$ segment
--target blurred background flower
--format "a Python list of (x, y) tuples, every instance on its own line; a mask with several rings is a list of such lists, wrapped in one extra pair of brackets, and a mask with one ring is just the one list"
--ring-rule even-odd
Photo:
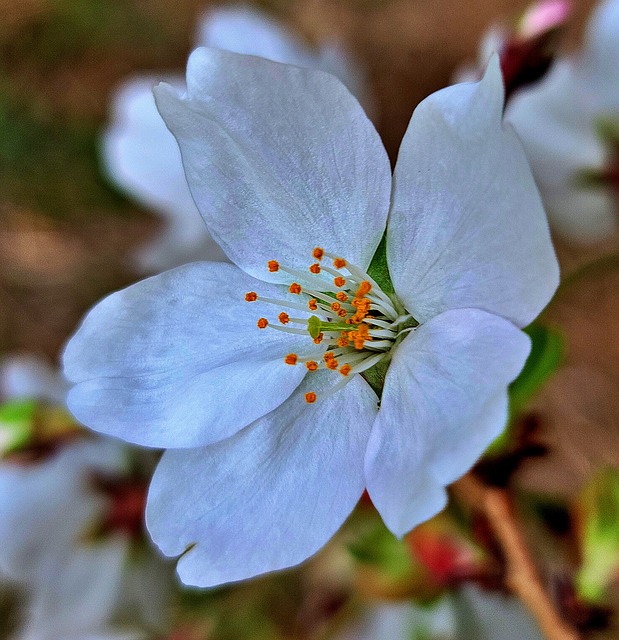
[(559, 618), (584, 638), (617, 638), (617, 469), (619, 462), (619, 265), (615, 234), (617, 64), (616, 1), (573, 0), (569, 19), (545, 22), (539, 83), (513, 91), (507, 113), (526, 145), (553, 224), (563, 275), (562, 287), (538, 324), (529, 330), (535, 349), (522, 377), (511, 387), (512, 421), (471, 477), (482, 487), (481, 496), (455, 486), (449, 509), (401, 540), (391, 536), (366, 495), (333, 541), (301, 568), (214, 590), (183, 590), (144, 534), (142, 515), (148, 478), (157, 456), (86, 432), (64, 409), (65, 384), (52, 366), (83, 313), (99, 298), (149, 272), (215, 254), (184, 185), (176, 146), (155, 111), (147, 89), (161, 79), (181, 77), (189, 52), (198, 42), (291, 58), (336, 72), (370, 110), (393, 164), (412, 108), (430, 93), (449, 84), (457, 68), (475, 58), (489, 27), (501, 25), (480, 57), (482, 67), (491, 49), (512, 42), (512, 60), (531, 61), (529, 43), (539, 43), (527, 1), (487, 0), (259, 0), (231, 5), (203, 0), (0, 0), (0, 359), (3, 363), (0, 383), (0, 638), (69, 639), (145, 637), (154, 640), (343, 640), (379, 638), (489, 639), (541, 637), (513, 582), (513, 566), (485, 498), (507, 499), (539, 570), (540, 583)]

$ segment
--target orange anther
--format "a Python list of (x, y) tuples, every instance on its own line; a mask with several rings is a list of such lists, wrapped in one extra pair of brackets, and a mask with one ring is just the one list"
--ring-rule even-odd
[(364, 349), (364, 345), (365, 339), (361, 337), (359, 337), (354, 340), (354, 345), (355, 349), (360, 350)]
[(336, 294), (335, 298), (341, 302), (346, 302), (348, 299), (348, 295), (342, 291), (341, 291)]
[(286, 364), (291, 365), (296, 365), (297, 363), (298, 357), (295, 353), (291, 353), (286, 356), (284, 360)]
[(277, 272), (279, 269), (279, 263), (275, 260), (271, 260), (267, 262), (268, 270), (271, 272)]
[(366, 295), (371, 290), (372, 286), (370, 282), (366, 281), (362, 281), (356, 293), (357, 298), (358, 297), (362, 297)]
[(340, 369), (340, 373), (345, 376), (347, 376), (350, 372), (352, 368), (351, 365), (347, 364), (344, 364)]
[(339, 337), (337, 341), (337, 345), (340, 347), (344, 347), (348, 346), (349, 342), (349, 340), (345, 333), (344, 333)]
[(305, 394), (305, 400), (308, 404), (312, 404), (316, 401), (317, 397), (316, 393), (312, 392), (309, 392)]
[(333, 302), (330, 306), (330, 307), (333, 311), (337, 311), (341, 309), (341, 306), (339, 302)]
[(319, 333), (317, 337), (313, 340), (315, 344), (320, 344), (322, 341), (324, 337), (323, 332)]
[(333, 261), (335, 268), (340, 269), (346, 266), (346, 262), (347, 261), (342, 258), (335, 258)]
[(332, 358), (325, 362), (326, 367), (331, 370), (336, 370), (338, 367), (338, 361), (334, 358)]
[(321, 269), (320, 265), (318, 263), (314, 263), (309, 267), (309, 271), (315, 274), (316, 274), (320, 273)]
[(306, 361), (306, 366), (309, 371), (316, 371), (318, 368), (318, 364), (314, 361), (308, 361), (307, 363)]
[(285, 324), (289, 323), (289, 316), (287, 313), (283, 312), (281, 312), (278, 316), (279, 321), (283, 324)]
[(334, 284), (338, 287), (342, 287), (346, 284), (346, 280), (343, 277), (339, 276), (335, 278), (334, 279)]
[(265, 318), (259, 318), (257, 322), (257, 324), (258, 328), (263, 329), (267, 327), (268, 325), (268, 320)]
[(320, 260), (321, 260), (324, 254), (324, 250), (319, 247), (315, 247), (312, 253), (312, 254), (315, 259)]
[(337, 311), (337, 315), (342, 318), (345, 318), (347, 315), (347, 311), (344, 309), (340, 309)]
[(300, 294), (302, 290), (301, 286), (297, 283), (292, 283), (289, 288), (290, 293), (295, 294)]
[(334, 359), (335, 357), (333, 353), (333, 352), (328, 351), (324, 353), (323, 358), (324, 361), (327, 362)]
[(252, 291), (245, 294), (245, 300), (248, 302), (252, 302), (256, 301), (258, 296), (257, 296), (256, 292), (255, 292)]
[(317, 310), (318, 306), (317, 301), (316, 299), (310, 299), (308, 302), (308, 306), (310, 310), (314, 311)]

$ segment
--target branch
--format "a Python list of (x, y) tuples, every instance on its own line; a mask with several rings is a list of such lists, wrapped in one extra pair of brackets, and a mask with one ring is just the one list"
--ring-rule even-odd
[(516, 516), (512, 501), (506, 491), (485, 486), (470, 473), (452, 485), (455, 491), (462, 501), (485, 516), (502, 550), (506, 564), (506, 585), (524, 604), (535, 619), (547, 640), (579, 640), (580, 635), (559, 616), (550, 597), (547, 593), (527, 546)]

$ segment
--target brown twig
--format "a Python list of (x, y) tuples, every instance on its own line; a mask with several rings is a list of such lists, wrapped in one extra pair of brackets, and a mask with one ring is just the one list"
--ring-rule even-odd
[(524, 604), (535, 619), (547, 640), (579, 640), (580, 635), (559, 616), (551, 599), (545, 589), (537, 569), (529, 551), (515, 514), (514, 508), (509, 494), (504, 490), (487, 487), (469, 473), (454, 485), (455, 494), (474, 509), (482, 512), (485, 517), (503, 552), (506, 564), (506, 585)]

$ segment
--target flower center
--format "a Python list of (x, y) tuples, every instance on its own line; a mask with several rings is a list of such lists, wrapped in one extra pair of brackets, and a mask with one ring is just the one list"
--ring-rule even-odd
[[(247, 302), (262, 301), (287, 309), (314, 312), (309, 318), (293, 317), (283, 309), (278, 315), (278, 325), (265, 318), (258, 318), (257, 325), (259, 329), (271, 328), (277, 330), (306, 336), (317, 345), (315, 350), (302, 357), (294, 353), (287, 354), (283, 361), (292, 366), (305, 366), (310, 373), (324, 368), (338, 373), (343, 377), (323, 397), (327, 397), (344, 386), (357, 373), (361, 373), (391, 357), (391, 351), (418, 323), (405, 311), (397, 299), (386, 294), (368, 274), (346, 260), (317, 247), (313, 251), (314, 261), (306, 272), (280, 265), (276, 260), (269, 261), (267, 265), (270, 272), (282, 271), (301, 281), (291, 283), (289, 292), (300, 297), (298, 302), (286, 301), (262, 297), (253, 291), (244, 295)], [(314, 403), (318, 396), (314, 391), (305, 394), (306, 403)], [(332, 260), (332, 266), (325, 264), (324, 258)]]

